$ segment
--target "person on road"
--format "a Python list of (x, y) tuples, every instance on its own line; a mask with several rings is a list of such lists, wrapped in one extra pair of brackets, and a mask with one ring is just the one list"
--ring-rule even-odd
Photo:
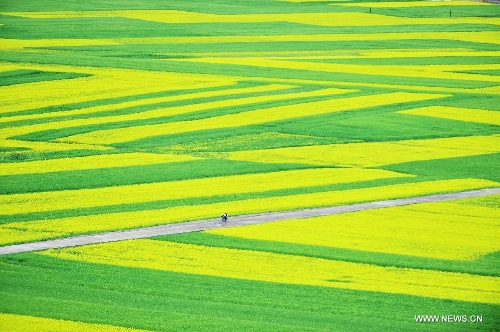
[(225, 213), (221, 215), (221, 218), (222, 222), (226, 222), (228, 217), (227, 214), (228, 213)]

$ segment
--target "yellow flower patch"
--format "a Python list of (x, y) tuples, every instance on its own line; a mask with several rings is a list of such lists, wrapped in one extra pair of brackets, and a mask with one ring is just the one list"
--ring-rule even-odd
[[(79, 143), (105, 145), (126, 142), (156, 136), (182, 133), (201, 130), (229, 128), (259, 124), (275, 121), (330, 113), (335, 112), (355, 110), (367, 107), (373, 107), (398, 103), (437, 99), (446, 96), (439, 94), (428, 94), (396, 92), (382, 94), (307, 102), (273, 107), (197, 120), (122, 128), (95, 131), (90, 133), (78, 134), (56, 140), (62, 142), (75, 142)], [(316, 96), (321, 93), (325, 95), (340, 93), (338, 89), (331, 88), (307, 93), (307, 96)]]
[(308, 24), (326, 26), (386, 26), (409, 25), (432, 25), (469, 24), (491, 24), (500, 25), (500, 19), (496, 18), (490, 18), (486, 20), (482, 20), (482, 18), (467, 18), (457, 17), (452, 20), (445, 18), (420, 18), (402, 17), (383, 15), (372, 13), (350, 12), (341, 12), (337, 13), (311, 13), (268, 15), (268, 19), (275, 21), (282, 20), (295, 23)]
[(51, 238), (84, 233), (91, 233), (186, 221), (216, 218), (223, 212), (227, 212), (231, 215), (240, 215), (273, 211), (281, 211), (316, 207), (340, 205), (405, 197), (410, 197), (448, 192), (454, 192), (494, 187), (499, 187), (498, 183), (484, 180), (467, 179), (463, 180), (445, 180), (384, 186), (350, 190), (323, 192), (253, 199), (189, 206), (180, 206), (156, 210), (124, 212), (43, 220), (28, 222), (17, 222), (0, 225), (0, 245)]
[(42, 332), (52, 332), (56, 331), (61, 332), (85, 332), (90, 331), (101, 332), (125, 332), (144, 331), (146, 330), (141, 330), (110, 325), (85, 323), (81, 322), (38, 317), (4, 313), (0, 313), (0, 330), (4, 331), (17, 332), (33, 331)]
[(38, 19), (53, 19), (76, 18), (87, 18), (110, 17), (121, 17), (126, 18), (141, 19), (149, 21), (158, 21), (168, 23), (201, 23), (218, 22), (227, 16), (241, 16), (239, 15), (221, 15), (173, 10), (104, 10), (102, 11), (69, 11), (47, 12), (2, 12), (1, 14), (20, 17)]
[(6, 163), (0, 163), (0, 175), (12, 175), (68, 171), (120, 167), (146, 165), (197, 160), (201, 159), (191, 156), (167, 154), (141, 153), (125, 153), (121, 154), (106, 154), (81, 157), (65, 158), (42, 160), (24, 162)]
[(120, 43), (112, 39), (35, 39), (31, 40), (27, 39), (14, 39), (0, 38), (0, 50), (21, 50), (27, 48), (51, 47), (64, 46), (88, 46), (111, 45), (119, 45)]
[(115, 205), (199, 197), (237, 194), (326, 185), (406, 176), (398, 173), (383, 170), (324, 168), (314, 169), (298, 170), (253, 174), (237, 175), (144, 184), (105, 187), (92, 189), (68, 190), (4, 195), (0, 195), (0, 210), (3, 215), (48, 211)]
[(390, 267), (353, 263), (300, 256), (296, 256), (246, 250), (241, 250), (149, 240), (134, 240), (78, 247), (69, 249), (44, 251), (43, 255), (72, 260), (104, 264), (223, 277), (291, 284), (297, 284), (402, 294), (486, 303), (500, 303), (499, 296), (500, 282), (498, 278), (494, 277), (435, 271)]
[[(245, 94), (275, 91), (290, 88), (294, 86), (273, 84), (255, 87), (247, 88), (221, 89), (223, 90), (216, 89), (222, 86), (220, 82), (208, 82), (204, 83), (194, 84), (189, 87), (190, 89), (199, 88), (215, 88), (211, 91), (201, 92), (192, 92), (188, 89), (181, 95), (163, 97), (149, 98), (140, 98), (136, 100), (102, 105), (63, 111), (36, 114), (13, 116), (8, 116), (0, 118), (0, 122), (6, 122), (26, 120), (43, 119), (94, 113), (104, 112), (132, 107), (179, 101), (213, 97), (228, 96), (235, 94)], [(173, 89), (179, 89), (180, 87), (173, 87), (171, 86), (164, 90)], [(152, 112), (141, 112), (141, 114), (152, 114)]]
[[(90, 74), (90, 76), (64, 80), (59, 80), (10, 85), (0, 87), (0, 95), (2, 95), (2, 102), (0, 106), (0, 114), (46, 107), (128, 96), (171, 90), (190, 89), (206, 86), (207, 82), (211, 86), (220, 86), (237, 83), (230, 78), (222, 78), (218, 76), (198, 74), (159, 72), (141, 70), (119, 69), (106, 68), (100, 69), (90, 69), (86, 67), (78, 67), (74, 66), (64, 67), (58, 70), (58, 66), (28, 66), (22, 65), (18, 66), (6, 64), (2, 69), (28, 69), (39, 70), (50, 69), (54, 71), (66, 71), (79, 73)], [(137, 84), (138, 81), (148, 82), (148, 84)]]
[[(242, 57), (252, 57), (277, 58), (285, 59), (290, 58), (295, 60), (320, 59), (383, 59), (406, 58), (425, 58), (448, 57), (462, 57), (466, 56), (471, 58), (478, 57), (496, 57), (500, 56), (500, 51), (491, 51), (477, 52), (461, 48), (439, 49), (428, 50), (412, 48), (412, 49), (385, 50), (381, 49), (377, 50), (359, 50), (355, 49), (351, 50), (329, 51), (305, 51), (287, 52), (287, 58), (275, 52), (242, 52), (200, 53), (195, 53), (200, 57), (223, 57), (221, 58), (231, 57), (236, 55)], [(496, 66), (481, 65), (482, 69), (495, 67)]]
[(296, 163), (318, 165), (334, 165), (364, 167), (373, 167), (406, 162), (478, 155), (500, 152), (500, 135), (487, 136), (458, 137), (420, 140), (411, 140), (365, 143), (357, 143), (322, 145), (259, 150), (239, 151), (229, 153), (229, 159), (250, 161), (266, 163)]
[[(13, 127), (0, 130), (0, 137), (11, 137), (41, 131), (91, 125), (120, 122), (149, 119), (200, 111), (224, 107), (232, 107), (256, 103), (267, 102), (288, 99), (312, 97), (318, 97), (336, 94), (342, 94), (351, 90), (347, 90), (334, 88), (308, 92), (287, 93), (265, 96), (253, 96), (186, 105), (140, 112), (122, 115), (117, 115), (60, 121)], [(131, 130), (138, 129), (141, 134), (147, 137), (151, 131), (150, 128), (154, 128), (158, 126), (184, 127), (177, 122), (173, 122), (165, 125), (145, 125), (116, 129), (98, 131), (98, 133), (120, 131), (126, 132)], [(284, 85), (267, 85), (263, 87), (255, 88), (253, 92), (273, 91), (290, 88), (290, 86)], [(70, 136), (73, 137), (85, 137), (94, 135), (93, 133)], [(69, 141), (65, 137), (56, 141), (62, 142)], [(214, 122), (213, 117), (206, 121), (210, 123)], [(108, 138), (107, 145), (112, 138)], [(225, 123), (230, 126), (231, 123)]]
[(250, 226), (210, 230), (209, 233), (241, 238), (333, 247), (365, 251), (455, 260), (475, 259), (481, 256), (500, 250), (500, 222), (498, 218), (498, 209), (473, 205), (465, 205), (458, 202), (427, 203), (414, 205), (362, 211), (314, 218), (289, 220)]
[(493, 111), (478, 109), (463, 108), (444, 106), (429, 106), (427, 107), (417, 108), (398, 112), (398, 113), (405, 114), (418, 115), (439, 118), (462, 121), (491, 124), (500, 126), (500, 111)]

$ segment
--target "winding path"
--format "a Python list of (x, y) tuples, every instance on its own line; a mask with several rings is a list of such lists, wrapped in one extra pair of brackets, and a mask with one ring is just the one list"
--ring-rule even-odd
[(290, 211), (255, 214), (231, 217), (227, 222), (221, 224), (218, 219), (210, 219), (148, 227), (119, 231), (114, 231), (97, 234), (84, 235), (59, 239), (12, 245), (0, 247), (0, 255), (4, 255), (50, 249), (61, 248), (91, 244), (111, 242), (132, 239), (146, 238), (155, 236), (200, 231), (221, 227), (230, 227), (276, 221), (281, 220), (322, 216), (357, 211), (430, 202), (436, 202), (481, 196), (495, 194), (500, 194), (500, 188), (485, 189), (444, 194), (388, 200), (340, 206), (307, 209)]

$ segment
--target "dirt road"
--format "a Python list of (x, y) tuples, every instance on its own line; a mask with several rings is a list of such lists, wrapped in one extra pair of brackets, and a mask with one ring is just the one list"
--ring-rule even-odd
[(97, 234), (85, 235), (30, 243), (11, 245), (0, 247), (0, 255), (5, 255), (26, 252), (57, 248), (61, 248), (91, 244), (152, 237), (162, 235), (201, 231), (221, 227), (230, 227), (262, 223), (288, 219), (305, 218), (337, 214), (356, 211), (398, 206), (429, 202), (435, 202), (451, 200), (495, 194), (500, 194), (500, 188), (492, 188), (472, 191), (407, 198), (339, 206), (308, 209), (282, 212), (273, 212), (258, 214), (246, 215), (231, 217), (223, 224), (219, 222), (219, 219), (210, 219), (148, 227), (119, 231), (115, 231)]

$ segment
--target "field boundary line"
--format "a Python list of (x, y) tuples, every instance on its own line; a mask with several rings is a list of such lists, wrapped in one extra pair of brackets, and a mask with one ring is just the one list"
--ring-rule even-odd
[(409, 205), (414, 204), (447, 201), (496, 194), (500, 194), (500, 188), (484, 189), (450, 193), (378, 201), (338, 206), (314, 208), (298, 210), (252, 214), (231, 217), (223, 224), (217, 219), (208, 219), (186, 222), (174, 223), (163, 225), (100, 233), (76, 236), (43, 241), (10, 245), (0, 247), (0, 255), (4, 255), (70, 247), (135, 239), (148, 238), (156, 236), (202, 231), (216, 228), (241, 226), (282, 220), (306, 218), (339, 214), (350, 212)]

